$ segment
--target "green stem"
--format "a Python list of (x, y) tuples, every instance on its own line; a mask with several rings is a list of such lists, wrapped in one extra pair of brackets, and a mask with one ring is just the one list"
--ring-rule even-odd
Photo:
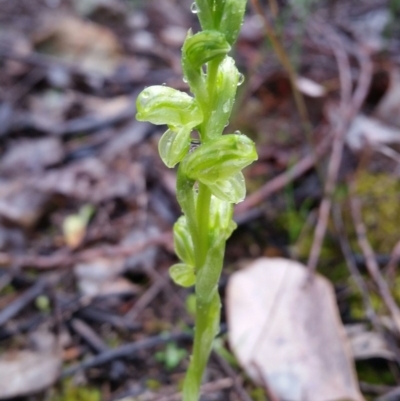
[(183, 390), (183, 401), (198, 401), (200, 388), (203, 375), (209, 356), (211, 352), (214, 338), (217, 333), (220, 319), (220, 310), (221, 306), (219, 294), (216, 290), (210, 302), (204, 303), (197, 298), (196, 311), (196, 324), (193, 351), (188, 370), (185, 378)]
[(201, 269), (204, 264), (208, 252), (209, 244), (209, 218), (210, 212), (211, 192), (207, 186), (199, 182), (198, 187), (199, 192), (198, 193), (196, 211), (196, 216), (198, 232), (197, 240), (198, 242), (195, 247), (196, 253), (196, 265), (197, 269)]
[[(217, 289), (217, 282), (210, 285), (208, 281), (210, 275), (204, 274), (199, 274), (200, 269), (208, 270), (212, 269), (220, 272), (222, 268), (222, 259), (218, 258), (208, 257), (210, 251), (209, 230), (209, 222), (211, 198), (211, 190), (204, 184), (198, 181), (198, 194), (196, 202), (196, 213), (195, 217), (197, 229), (196, 237), (197, 241), (194, 245), (195, 251), (197, 277), (196, 288), (196, 323), (193, 350), (183, 389), (183, 401), (198, 401), (201, 383), (204, 372), (212, 347), (213, 341), (219, 329), (220, 313), (221, 304), (219, 295)], [(203, 142), (207, 142), (208, 138), (206, 126), (213, 111), (211, 106), (213, 100), (215, 83), (217, 76), (220, 60), (211, 60), (207, 66), (207, 82), (208, 104), (203, 104), (205, 110), (203, 123), (200, 128), (201, 137)], [(206, 287), (212, 288), (211, 293), (211, 297), (205, 299), (201, 298), (199, 288), (204, 287), (204, 283)]]

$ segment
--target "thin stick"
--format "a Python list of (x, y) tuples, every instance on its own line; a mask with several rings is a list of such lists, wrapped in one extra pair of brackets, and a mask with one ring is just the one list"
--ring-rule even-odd
[(222, 357), (216, 352), (214, 352), (213, 355), (219, 365), (224, 373), (230, 378), (233, 380), (233, 387), (241, 401), (252, 401), (252, 400), (247, 392), (241, 383), (241, 380), (239, 380), (238, 376), (226, 360)]
[(392, 316), (394, 322), (399, 333), (400, 333), (400, 311), (390, 291), (390, 289), (380, 270), (372, 248), (367, 238), (366, 228), (362, 219), (360, 200), (353, 196), (350, 198), (352, 216), (356, 232), (358, 242), (366, 261), (366, 266), (369, 273), (375, 282), (378, 288), (378, 290), (385, 304)]
[(91, 358), (84, 361), (79, 364), (65, 369), (62, 374), (62, 377), (67, 377), (72, 375), (79, 371), (104, 365), (117, 359), (133, 357), (133, 355), (142, 350), (153, 348), (159, 345), (172, 341), (179, 341), (191, 339), (192, 335), (185, 333), (180, 333), (176, 334), (172, 334), (167, 336), (163, 335), (155, 336), (131, 343), (125, 344), (117, 348), (107, 350)]
[[(224, 390), (232, 387), (235, 384), (231, 378), (223, 378), (221, 379), (207, 383), (201, 386), (200, 390), (200, 394), (202, 395), (214, 393), (218, 391)], [(155, 398), (150, 399), (150, 401), (182, 401), (182, 393), (176, 393), (169, 396), (165, 396), (161, 397), (158, 396)]]
[(157, 278), (155, 282), (150, 286), (138, 300), (135, 304), (124, 316), (127, 320), (132, 321), (136, 320), (137, 318), (145, 309), (157, 296), (165, 286), (167, 283), (168, 277), (162, 277)]
[(171, 242), (171, 232), (164, 232), (155, 237), (150, 238), (144, 241), (134, 245), (127, 245), (105, 246), (88, 249), (77, 253), (73, 253), (68, 250), (62, 250), (53, 254), (48, 256), (34, 255), (16, 255), (0, 252), (0, 265), (7, 266), (13, 265), (23, 268), (34, 268), (42, 270), (46, 270), (69, 266), (81, 261), (89, 261), (101, 257), (127, 257), (140, 252), (151, 246), (159, 245), (168, 247)]
[(341, 249), (350, 273), (361, 293), (367, 317), (371, 322), (375, 331), (385, 338), (391, 351), (392, 351), (395, 356), (397, 363), (400, 363), (400, 351), (394, 338), (387, 333), (385, 331), (381, 324), (380, 320), (373, 307), (367, 285), (356, 264), (353, 255), (350, 245), (348, 241), (343, 222), (341, 208), (337, 203), (333, 209), (333, 218)]
[(337, 203), (333, 209), (333, 219), (339, 243), (349, 271), (357, 286), (362, 296), (363, 301), (367, 316), (372, 322), (374, 326), (379, 326), (379, 320), (372, 305), (370, 296), (367, 285), (356, 264), (348, 241), (343, 222), (342, 215), (342, 211), (340, 205)]
[(275, 33), (273, 28), (265, 15), (259, 0), (252, 0), (253, 6), (257, 14), (263, 18), (266, 33), (279, 60), (283, 67), (287, 72), (292, 89), (295, 102), (302, 124), (304, 130), (308, 141), (312, 144), (311, 131), (311, 125), (308, 113), (303, 96), (297, 86), (297, 74), (283, 46)]
[(330, 146), (331, 142), (330, 138), (326, 138), (315, 148), (315, 152), (308, 155), (295, 164), (288, 170), (269, 181), (258, 190), (246, 197), (244, 201), (236, 206), (235, 211), (235, 216), (239, 216), (241, 214), (254, 207), (270, 196), (283, 188), (296, 179), (300, 177), (316, 165), (317, 161), (327, 152)]
[(365, 56), (362, 57), (362, 62), (359, 61), (361, 71), (357, 87), (350, 102), (350, 94), (348, 86), (351, 84), (351, 76), (349, 76), (350, 66), (348, 58), (344, 50), (343, 40), (332, 30), (327, 30), (327, 28), (318, 28), (323, 31), (325, 29), (331, 43), (332, 50), (335, 56), (338, 65), (341, 84), (341, 97), (340, 114), (335, 132), (331, 157), (329, 161), (327, 177), (324, 193), (324, 197), (320, 205), (318, 220), (308, 261), (308, 265), (311, 275), (316, 269), (328, 223), (332, 202), (332, 197), (336, 184), (342, 157), (344, 142), (344, 138), (352, 119), (361, 106), (363, 101), (367, 95), (372, 75), (372, 64), (369, 58)]

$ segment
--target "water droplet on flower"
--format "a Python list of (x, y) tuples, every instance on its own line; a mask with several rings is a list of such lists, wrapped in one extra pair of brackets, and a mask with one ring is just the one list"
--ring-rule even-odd
[(223, 112), (226, 113), (229, 111), (230, 107), (230, 102), (228, 101), (224, 103), (223, 108)]
[(243, 83), (245, 79), (244, 75), (241, 73), (239, 73), (237, 86), (240, 86), (242, 83), (243, 85)]
[(193, 14), (197, 14), (199, 10), (198, 11), (197, 5), (194, 1), (191, 6), (190, 9)]
[(142, 98), (148, 98), (149, 96), (149, 92), (146, 90), (142, 92)]
[(233, 133), (236, 135), (242, 135), (242, 132), (239, 130), (237, 130)]
[(184, 76), (182, 80), (183, 80), (184, 83), (188, 83), (188, 81), (186, 77)]
[(162, 86), (166, 86), (166, 85), (165, 81), (163, 84), (162, 82)]

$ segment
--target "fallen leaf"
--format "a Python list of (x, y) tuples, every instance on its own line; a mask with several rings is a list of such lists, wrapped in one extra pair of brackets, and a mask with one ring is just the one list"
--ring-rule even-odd
[(346, 135), (346, 143), (354, 150), (360, 150), (365, 144), (369, 144), (371, 146), (379, 146), (383, 144), (394, 143), (400, 143), (400, 130), (382, 123), (379, 120), (361, 115), (355, 117)]
[(5, 399), (31, 395), (47, 388), (53, 384), (58, 379), (62, 361), (61, 358), (61, 353), (55, 345), (45, 350), (35, 351), (28, 350), (14, 351), (7, 351), (0, 356), (0, 399)]
[(395, 127), (400, 128), (400, 69), (393, 67), (390, 71), (390, 75), (389, 86), (385, 94), (378, 104), (374, 112), (374, 116), (384, 122), (390, 125)]
[(48, 194), (27, 186), (23, 187), (14, 182), (7, 182), (3, 183), (0, 183), (0, 216), (24, 228), (30, 228), (34, 226), (44, 213), (50, 197)]
[(316, 98), (323, 97), (326, 93), (326, 89), (321, 85), (314, 81), (304, 77), (297, 77), (296, 84), (299, 90), (306, 95), (312, 97)]
[(332, 285), (324, 278), (316, 274), (311, 282), (307, 280), (308, 274), (306, 268), (297, 262), (280, 258), (260, 258), (243, 270), (232, 275), (227, 287), (227, 312), (229, 328), (229, 342), (239, 361), (251, 378), (260, 384), (267, 383), (270, 389), (280, 400), (303, 401), (364, 400), (358, 387), (348, 340), (339, 316)]
[(116, 36), (108, 29), (100, 25), (71, 16), (54, 16), (54, 14), (44, 16), (42, 25), (40, 23), (40, 30), (36, 32), (34, 36), (35, 44), (38, 50), (56, 57), (68, 62), (73, 62), (86, 72), (99, 73), (107, 76), (113, 73), (121, 59), (121, 49)]
[(99, 258), (90, 262), (77, 264), (74, 268), (74, 272), (77, 278), (80, 291), (83, 295), (92, 296), (120, 295), (131, 294), (136, 294), (140, 291), (139, 287), (122, 277), (118, 277), (125, 271), (125, 260), (122, 258), (117, 259)]
[(373, 358), (382, 358), (394, 361), (395, 357), (394, 353), (389, 350), (386, 342), (382, 335), (373, 331), (368, 331), (365, 325), (361, 324), (346, 325), (345, 327), (349, 338), (353, 356), (357, 360), (361, 360)]
[(37, 172), (42, 170), (46, 167), (56, 164), (62, 161), (64, 157), (64, 150), (61, 141), (57, 138), (43, 138), (45, 139), (27, 140), (14, 142), (6, 151), (1, 160), (0, 165), (0, 172), (8, 174), (17, 174), (27, 172)]

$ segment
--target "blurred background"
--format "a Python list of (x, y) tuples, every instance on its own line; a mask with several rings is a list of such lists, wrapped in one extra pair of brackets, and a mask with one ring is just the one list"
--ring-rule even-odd
[[(0, 0), (0, 399), (65, 401), (132, 400), (177, 401), (189, 358), (195, 309), (193, 290), (176, 287), (169, 279), (168, 269), (175, 261), (171, 229), (181, 212), (175, 197), (175, 169), (168, 170), (158, 158), (157, 143), (165, 128), (135, 121), (135, 98), (145, 86), (164, 84), (187, 92), (180, 65), (180, 50), (188, 29), (199, 30), (196, 15), (191, 12), (191, 0)], [(239, 89), (228, 132), (241, 131), (255, 140), (260, 159), (245, 170), (249, 197), (234, 210), (238, 228), (228, 242), (220, 289), (223, 300), (221, 327), (202, 388), (202, 401), (270, 401), (400, 400), (400, 277), (397, 272), (400, 258), (400, 0), (250, 0), (240, 37), (232, 54), (245, 78)]]

